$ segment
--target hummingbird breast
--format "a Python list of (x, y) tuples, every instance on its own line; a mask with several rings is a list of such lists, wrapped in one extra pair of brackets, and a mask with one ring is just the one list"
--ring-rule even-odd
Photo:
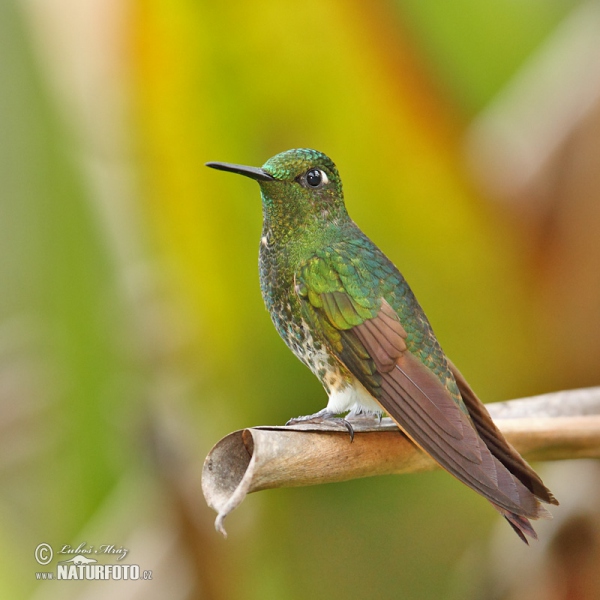
[(302, 316), (300, 301), (294, 289), (295, 283), (294, 278), (296, 269), (289, 246), (278, 245), (273, 238), (271, 230), (266, 226), (263, 231), (259, 248), (259, 264), (260, 284), (263, 300), (278, 333), (290, 349), (319, 379), (329, 395), (335, 391), (345, 386), (351, 377), (349, 372), (344, 372), (322, 339), (317, 339)]

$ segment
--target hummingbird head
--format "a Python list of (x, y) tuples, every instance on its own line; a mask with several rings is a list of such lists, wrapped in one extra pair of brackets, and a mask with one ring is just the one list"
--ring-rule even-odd
[(241, 174), (256, 180), (261, 188), (264, 219), (275, 235), (279, 232), (283, 235), (288, 235), (302, 228), (313, 229), (348, 218), (344, 203), (341, 180), (333, 161), (324, 154), (313, 149), (292, 149), (276, 155), (268, 160), (261, 168), (249, 167), (224, 163), (206, 163), (209, 167)]

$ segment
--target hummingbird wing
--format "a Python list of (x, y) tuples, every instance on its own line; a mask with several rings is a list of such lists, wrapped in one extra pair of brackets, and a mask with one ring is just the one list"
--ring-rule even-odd
[[(536, 537), (526, 518), (537, 518), (548, 514), (533, 493), (495, 456), (479, 433), (466, 406), (457, 402), (439, 377), (407, 348), (407, 334), (398, 314), (384, 297), (382, 279), (369, 277), (369, 270), (359, 261), (350, 261), (354, 277), (346, 277), (342, 274), (349, 263), (330, 253), (314, 257), (305, 263), (296, 274), (295, 288), (301, 303), (304, 319), (320, 334), (337, 360), (352, 373), (414, 443), (421, 448), (449, 472), (490, 501), (507, 519), (523, 540), (523, 532)], [(497, 430), (490, 430), (487, 437), (504, 436)], [(362, 267), (363, 273), (357, 273), (356, 269)]]

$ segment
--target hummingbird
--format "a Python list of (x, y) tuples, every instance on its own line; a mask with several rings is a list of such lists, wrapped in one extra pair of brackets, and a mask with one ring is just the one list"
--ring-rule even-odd
[(313, 372), (328, 393), (328, 405), (317, 413), (290, 420), (288, 424), (331, 420), (343, 423), (353, 436), (351, 421), (357, 418), (380, 418), (386, 412), (406, 436), (447, 471), (489, 501), (525, 543), (538, 537), (529, 520), (552, 517), (541, 503), (559, 504), (534, 470), (506, 440), (462, 374), (445, 355), (422, 308), (399, 270), (350, 218), (345, 206), (341, 179), (333, 160), (314, 149), (292, 149), (273, 156), (260, 168), (220, 162), (205, 163), (209, 167), (246, 176), (259, 182), (262, 200), (263, 225), (259, 248), (260, 286), (264, 302), (277, 331), (294, 354)]

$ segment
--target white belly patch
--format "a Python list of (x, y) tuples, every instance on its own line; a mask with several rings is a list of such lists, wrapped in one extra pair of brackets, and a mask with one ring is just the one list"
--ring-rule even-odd
[(336, 414), (342, 413), (349, 411), (355, 414), (365, 413), (368, 414), (381, 414), (383, 411), (381, 407), (373, 397), (358, 380), (354, 379), (352, 383), (344, 383), (339, 387), (330, 393), (327, 409)]

